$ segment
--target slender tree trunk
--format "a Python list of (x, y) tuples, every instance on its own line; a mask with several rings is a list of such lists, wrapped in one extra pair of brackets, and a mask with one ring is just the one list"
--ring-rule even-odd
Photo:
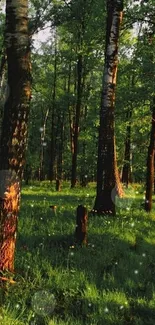
[(71, 60), (69, 63), (68, 81), (67, 89), (68, 99), (68, 107), (69, 123), (70, 139), (70, 143), (71, 153), (73, 154), (74, 149), (73, 136), (74, 132), (73, 121), (71, 109), (70, 100), (70, 94), (71, 78)]
[(154, 195), (155, 193), (155, 151), (154, 153)]
[(145, 210), (148, 212), (151, 211), (152, 207), (152, 196), (154, 177), (154, 163), (155, 145), (155, 98), (153, 99), (152, 114), (152, 123), (150, 139), (150, 143), (148, 149), (147, 166), (146, 185), (145, 206)]
[[(0, 69), (0, 95), (2, 102), (6, 99), (5, 98), (6, 94), (4, 90), (5, 84), (6, 68), (7, 68), (6, 65), (7, 59), (6, 54), (7, 53), (3, 52), (1, 60)], [(1, 136), (1, 128), (3, 113), (3, 109), (1, 104), (0, 109), (0, 138)]]
[(125, 183), (128, 188), (128, 185), (131, 181), (131, 168), (130, 164), (131, 148), (131, 122), (132, 112), (131, 110), (127, 113), (128, 123), (129, 123), (126, 130), (125, 148), (124, 161), (124, 163), (122, 173), (122, 183)]
[(58, 124), (60, 127), (59, 139), (57, 139), (57, 181), (58, 179), (61, 184), (62, 177), (63, 161), (63, 154), (64, 138), (64, 129), (65, 121), (64, 110), (62, 116), (60, 114), (60, 116), (58, 120)]
[[(80, 177), (81, 181), (81, 185), (82, 187), (86, 187), (88, 183), (88, 174), (87, 176), (88, 171), (88, 167), (86, 161), (86, 141), (84, 138), (82, 145), (82, 156), (81, 169), (81, 173)], [(84, 128), (83, 126), (83, 131), (86, 132), (86, 125), (88, 109), (87, 110), (87, 106), (85, 103), (83, 114), (83, 122)]]
[(0, 270), (8, 270), (12, 272), (14, 269), (14, 259), (17, 225), (17, 218), (19, 209), (20, 197), (20, 183), (23, 172), (24, 163), (25, 161), (24, 157), (27, 139), (27, 126), (29, 111), (29, 106), (31, 95), (31, 84), (30, 61), (30, 50), (28, 32), (28, 1), (26, 0), (13, 0), (6, 0), (6, 27), (5, 40), (7, 56), (8, 72), (8, 82), (9, 92), (7, 100), (5, 104), (0, 147), (0, 199)]
[(55, 53), (54, 70), (54, 76), (53, 87), (52, 104), (52, 116), (51, 133), (50, 150), (50, 156), (49, 173), (49, 179), (50, 181), (54, 180), (55, 176), (55, 114), (56, 106), (55, 108), (56, 102), (56, 95), (57, 77), (57, 36), (55, 36)]
[(115, 197), (117, 193), (121, 196), (122, 192), (121, 186), (119, 178), (116, 160), (115, 135), (114, 128), (114, 113), (115, 95), (116, 81), (118, 61), (118, 43), (120, 24), (122, 20), (123, 1), (115, 1), (111, 0), (107, 2), (107, 27), (106, 38), (105, 61), (104, 71), (103, 78), (103, 87), (101, 103), (100, 119), (99, 138), (98, 152), (97, 173), (97, 194), (95, 202), (94, 209), (99, 213), (111, 213), (115, 216)]
[(77, 100), (76, 104), (75, 123), (74, 131), (73, 144), (73, 148), (72, 161), (72, 165), (71, 184), (71, 188), (74, 188), (76, 184), (76, 180), (77, 164), (78, 144), (79, 128), (80, 114), (81, 110), (82, 94), (83, 87), (82, 86), (82, 79), (83, 63), (83, 59), (81, 54), (78, 55), (77, 72), (78, 77), (77, 92)]
[(39, 130), (41, 130), (40, 147), (40, 159), (39, 176), (39, 180), (41, 181), (45, 180), (45, 173), (44, 166), (45, 168), (44, 164), (45, 166), (44, 158), (45, 148), (47, 144), (45, 141), (46, 131), (47, 120), (48, 118), (50, 109), (48, 108), (44, 117), (43, 127)]
[(4, 76), (5, 74), (6, 63), (7, 61), (6, 53), (4, 53), (1, 59), (0, 70), (0, 88), (2, 88)]
[(30, 165), (26, 164), (24, 169), (24, 173), (23, 176), (25, 181), (25, 185), (28, 185), (30, 180), (31, 180), (32, 174), (32, 169)]

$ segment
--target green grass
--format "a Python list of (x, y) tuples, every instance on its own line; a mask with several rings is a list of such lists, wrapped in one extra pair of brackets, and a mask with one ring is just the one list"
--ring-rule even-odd
[[(52, 183), (45, 182), (23, 187), (21, 208), (19, 218), (15, 266), (16, 272), (14, 277), (16, 284), (7, 284), (5, 289), (0, 287), (0, 324), (5, 325), (109, 325), (155, 325), (155, 211), (146, 215), (141, 206), (143, 199), (143, 189), (137, 185), (134, 185), (134, 190), (130, 188), (126, 193), (127, 197), (117, 204), (117, 217), (99, 216), (89, 214), (88, 231), (88, 247), (73, 247), (74, 239), (76, 209), (79, 204), (84, 204), (90, 211), (93, 206), (95, 195), (95, 185), (91, 184), (86, 188), (69, 189), (69, 184), (64, 183), (61, 193), (56, 192)], [(55, 214), (49, 207), (50, 205), (57, 205)]]

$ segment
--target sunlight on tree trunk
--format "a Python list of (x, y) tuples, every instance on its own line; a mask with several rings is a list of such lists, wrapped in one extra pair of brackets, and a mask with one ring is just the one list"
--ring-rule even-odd
[[(2, 190), (2, 186), (3, 182), (4, 194), (2, 198), (2, 191), (1, 194), (0, 203), (1, 217), (0, 240), (0, 270), (8, 270), (12, 272), (13, 272), (14, 268), (14, 254), (16, 241), (17, 221), (17, 217), (19, 209), (20, 189), (20, 185), (17, 179), (11, 180), (12, 176), (11, 174), (3, 172), (3, 178), (1, 174), (1, 189)], [(9, 183), (8, 180), (8, 176), (9, 178)], [(5, 174), (5, 179), (4, 177)]]
[(122, 19), (123, 1), (114, 1), (112, 0), (107, 2), (107, 26), (106, 37), (105, 60), (103, 79), (103, 86), (101, 104), (100, 119), (99, 138), (98, 153), (97, 176), (97, 194), (95, 202), (94, 209), (99, 213), (111, 213), (115, 216), (115, 198), (116, 194), (122, 197), (122, 190), (117, 167), (116, 156), (115, 138), (114, 125), (114, 113), (115, 95), (116, 81), (118, 61), (118, 46), (119, 32), (120, 26)]
[(6, 25), (5, 40), (7, 57), (8, 73), (8, 86), (9, 92), (5, 103), (3, 120), (2, 125), (2, 131), (0, 145), (0, 181), (1, 186), (0, 191), (0, 270), (8, 270), (13, 272), (14, 268), (14, 259), (17, 225), (17, 221), (20, 199), (20, 182), (22, 177), (24, 164), (25, 160), (24, 157), (27, 141), (27, 126), (29, 110), (29, 106), (31, 95), (31, 78), (30, 51), (28, 31), (28, 0), (6, 0)]

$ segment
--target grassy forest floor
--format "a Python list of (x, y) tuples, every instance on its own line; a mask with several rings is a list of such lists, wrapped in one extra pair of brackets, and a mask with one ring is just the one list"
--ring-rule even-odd
[[(23, 186), (22, 195), (22, 201), (19, 219), (16, 254), (14, 284), (6, 283), (6, 288), (0, 288), (0, 325), (7, 325), (112, 325), (155, 325), (155, 210), (150, 214), (145, 213), (142, 206), (144, 190), (140, 185), (135, 185), (127, 190), (127, 196), (117, 203), (117, 217), (95, 216), (89, 213), (88, 226), (88, 246), (82, 248), (74, 246), (74, 238), (76, 209), (79, 204), (85, 205), (89, 211), (92, 209), (95, 197), (95, 184), (90, 184), (85, 188), (69, 189), (69, 184), (64, 183), (61, 192), (56, 192), (54, 184), (44, 182), (40, 184), (34, 184), (27, 186)], [(53, 211), (48, 207), (55, 204), (57, 210)]]

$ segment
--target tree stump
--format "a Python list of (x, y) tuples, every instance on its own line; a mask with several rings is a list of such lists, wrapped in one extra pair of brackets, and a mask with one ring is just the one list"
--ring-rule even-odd
[(75, 239), (76, 243), (77, 243), (81, 245), (87, 245), (87, 225), (88, 217), (87, 210), (84, 206), (80, 205), (77, 208), (76, 222)]

